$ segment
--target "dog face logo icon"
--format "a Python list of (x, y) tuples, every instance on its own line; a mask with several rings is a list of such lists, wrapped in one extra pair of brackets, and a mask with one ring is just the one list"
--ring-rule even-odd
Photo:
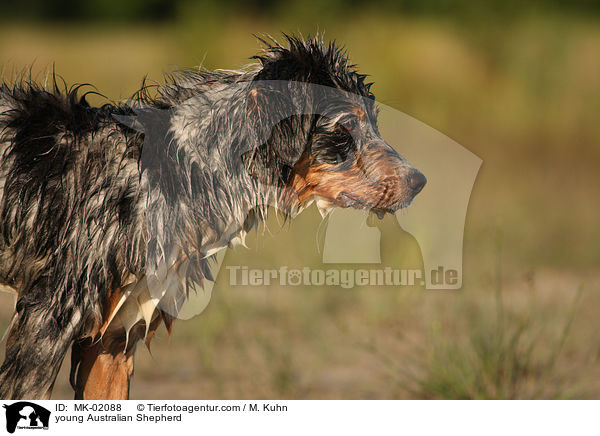
[(4, 405), (6, 416), (6, 428), (9, 433), (14, 433), (16, 429), (48, 429), (49, 421), (51, 412), (43, 407), (31, 402), (22, 401), (8, 405)]

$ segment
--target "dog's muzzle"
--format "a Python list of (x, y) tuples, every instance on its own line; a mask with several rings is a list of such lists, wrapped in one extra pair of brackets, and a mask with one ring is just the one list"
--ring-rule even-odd
[(391, 147), (385, 143), (378, 143), (369, 147), (368, 171), (371, 191), (370, 209), (379, 214), (386, 213), (392, 213), (411, 204), (415, 196), (425, 187), (427, 180), (422, 173), (411, 165)]

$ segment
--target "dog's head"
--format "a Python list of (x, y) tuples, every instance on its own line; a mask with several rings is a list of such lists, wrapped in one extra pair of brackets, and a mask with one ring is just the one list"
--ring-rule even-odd
[(408, 206), (425, 185), (427, 179), (382, 139), (377, 127), (377, 111), (370, 86), (348, 61), (345, 53), (333, 44), (325, 45), (319, 41), (309, 39), (305, 41), (287, 36), (289, 47), (269, 43), (264, 52), (257, 57), (261, 63), (261, 68), (254, 78), (255, 85), (248, 93), (247, 117), (250, 124), (268, 130), (268, 139), (244, 158), (247, 170), (263, 182), (283, 187), (297, 207), (315, 199), (320, 208), (328, 209), (335, 206), (371, 210), (379, 215)]

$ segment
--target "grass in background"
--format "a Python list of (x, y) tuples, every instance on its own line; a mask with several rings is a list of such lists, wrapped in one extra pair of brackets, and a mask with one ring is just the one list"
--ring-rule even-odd
[(527, 307), (514, 308), (506, 303), (499, 274), (493, 302), (469, 292), (460, 297), (462, 301), (452, 312), (458, 326), (447, 327), (435, 322), (425, 342), (418, 350), (418, 357), (410, 364), (388, 357), (375, 348), (370, 351), (379, 355), (398, 384), (415, 398), (434, 399), (566, 399), (581, 397), (586, 393), (580, 381), (580, 374), (565, 374), (556, 368), (576, 316), (583, 289), (581, 285), (565, 315), (561, 309), (550, 315), (539, 312), (537, 301), (532, 296)]

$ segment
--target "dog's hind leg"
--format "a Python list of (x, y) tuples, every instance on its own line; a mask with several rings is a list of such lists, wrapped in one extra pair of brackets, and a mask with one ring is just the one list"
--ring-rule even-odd
[(32, 304), (21, 299), (17, 304), (17, 312), (7, 337), (5, 360), (0, 368), (0, 399), (49, 399), (56, 377), (68, 348), (79, 331), (81, 313), (74, 307), (57, 314), (52, 311), (52, 306), (47, 304)]

